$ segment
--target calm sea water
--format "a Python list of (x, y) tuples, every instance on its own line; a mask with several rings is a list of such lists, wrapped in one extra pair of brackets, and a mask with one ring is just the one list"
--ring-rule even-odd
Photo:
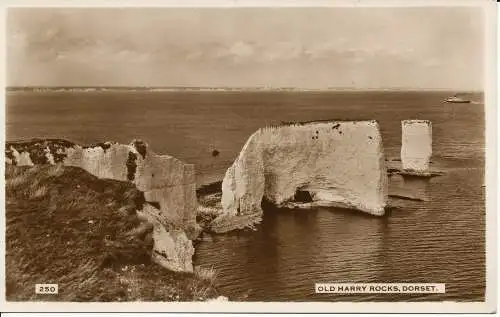
[[(220, 291), (235, 300), (268, 301), (317, 301), (450, 300), (471, 301), (484, 300), (485, 272), (484, 141), (484, 107), (481, 95), (472, 96), (477, 102), (470, 104), (447, 104), (441, 102), (449, 93), (411, 92), (310, 92), (230, 93), (212, 92), (130, 92), (40, 93), (13, 92), (7, 94), (7, 140), (37, 137), (61, 137), (84, 143), (112, 140), (127, 143), (136, 138), (144, 139), (157, 153), (167, 153), (196, 165), (199, 185), (220, 180), (250, 135), (260, 127), (285, 121), (328, 119), (375, 119), (380, 122), (386, 154), (391, 164), (397, 164), (401, 143), (400, 121), (406, 119), (429, 119), (433, 125), (433, 149), (432, 168), (446, 172), (444, 176), (433, 178), (425, 184), (417, 184), (427, 195), (428, 201), (410, 201), (391, 198), (391, 205), (398, 207), (385, 217), (378, 218), (338, 209), (318, 209), (306, 211), (268, 211), (257, 231), (211, 236), (205, 234), (196, 245), (195, 264), (216, 267)], [(314, 282), (427, 282), (446, 283), (446, 294), (420, 295), (352, 295), (314, 294)], [(390, 192), (401, 191), (401, 179), (391, 179)], [(216, 158), (211, 155), (215, 148), (221, 153)]]

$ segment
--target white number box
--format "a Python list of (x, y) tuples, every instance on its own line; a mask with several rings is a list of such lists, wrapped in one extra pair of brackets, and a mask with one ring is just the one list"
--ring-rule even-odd
[(58, 284), (36, 284), (35, 287), (35, 293), (38, 294), (58, 294)]

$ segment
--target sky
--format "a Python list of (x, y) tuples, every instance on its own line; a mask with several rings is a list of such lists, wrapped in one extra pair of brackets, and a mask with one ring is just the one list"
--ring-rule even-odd
[(479, 90), (483, 89), (485, 19), (480, 8), (454, 7), (322, 8), (9, 8), (7, 18), (7, 86), (154, 86), (269, 87), (380, 89), (428, 89)]

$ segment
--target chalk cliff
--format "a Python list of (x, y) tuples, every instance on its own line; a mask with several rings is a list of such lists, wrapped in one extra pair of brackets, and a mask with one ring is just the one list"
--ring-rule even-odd
[(60, 163), (64, 165), (79, 167), (98, 177), (132, 182), (144, 195), (143, 215), (149, 219), (155, 227), (153, 236), (155, 241), (154, 245), (153, 260), (174, 271), (192, 271), (192, 257), (194, 250), (191, 240), (199, 233), (199, 228), (195, 221), (197, 204), (194, 166), (167, 155), (158, 155), (149, 149), (147, 145), (140, 141), (134, 141), (127, 145), (109, 142), (88, 146), (78, 145), (66, 140), (52, 139), (39, 140), (39, 139), (21, 142), (6, 142), (6, 163), (17, 165), (54, 164)]
[(260, 221), (262, 213), (261, 203), (264, 199), (278, 206), (289, 206), (298, 203), (309, 205), (339, 206), (358, 209), (369, 214), (384, 215), (387, 199), (387, 176), (382, 139), (378, 123), (374, 121), (325, 121), (321, 122), (298, 123), (260, 129), (249, 138), (232, 166), (227, 170), (222, 185), (222, 212), (212, 223), (212, 231), (221, 232), (249, 226)]
[(403, 172), (404, 171), (419, 173), (425, 173), (429, 171), (429, 166), (432, 153), (432, 126), (430, 121), (426, 120), (404, 120), (401, 122), (402, 130), (402, 136), (401, 159)]

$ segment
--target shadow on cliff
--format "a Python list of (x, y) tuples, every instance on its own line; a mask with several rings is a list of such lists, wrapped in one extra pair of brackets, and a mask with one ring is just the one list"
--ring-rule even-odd
[[(150, 261), (153, 244), (151, 224), (139, 217), (136, 211), (144, 205), (144, 195), (130, 183), (98, 178), (79, 168), (56, 165), (52, 166), (18, 167), (6, 164), (6, 299), (11, 301), (179, 301), (203, 300), (216, 296), (216, 291), (211, 280), (198, 274), (178, 273), (171, 272)], [(34, 294), (35, 283), (58, 283), (59, 295)]]

